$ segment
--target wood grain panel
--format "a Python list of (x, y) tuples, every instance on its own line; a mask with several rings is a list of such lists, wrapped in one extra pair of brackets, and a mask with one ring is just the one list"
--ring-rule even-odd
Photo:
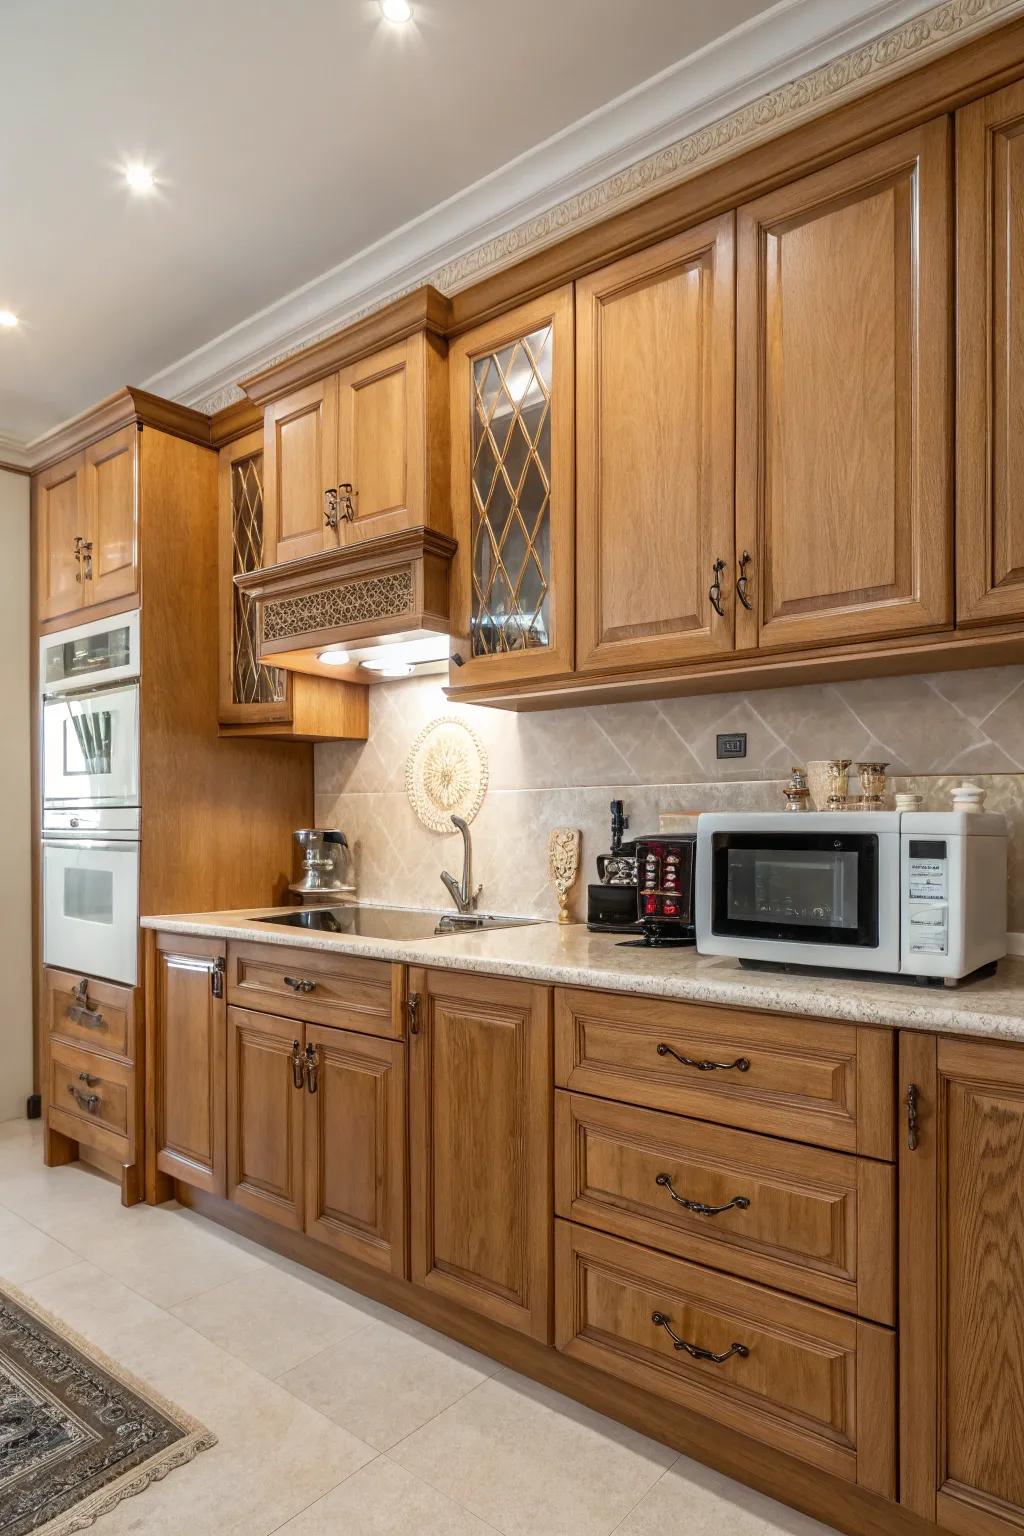
[(44, 1007), (46, 1026), (50, 1036), (98, 1052), (117, 1056), (132, 1062), (135, 1054), (135, 1028), (138, 995), (134, 989), (88, 978), (87, 999), (85, 1003), (80, 1002), (77, 990), (83, 979), (80, 975), (47, 967), (43, 969)]
[(85, 606), (121, 599), (137, 593), (139, 586), (138, 546), (139, 468), (139, 430), (134, 423), (86, 448), (84, 458), (84, 491), (90, 539), (92, 544), (91, 580), (85, 584)]
[(340, 542), (350, 544), (425, 522), (424, 446), (425, 337), (411, 338), (342, 370), (339, 376), (339, 441), (338, 480), (353, 485), (354, 518), (339, 524)]
[(78, 453), (33, 477), (32, 494), (34, 500), (37, 555), (37, 608), (39, 621), (54, 620), (73, 613), (81, 607), (84, 595), (79, 564), (74, 554), (76, 537), (88, 538), (88, 523), (84, 492), (84, 454)]
[(371, 1265), (396, 1275), (406, 1274), (406, 1107), (405, 1052), (401, 1044), (310, 1024), (305, 1039), (317, 1055), (316, 1093), (307, 1094), (305, 1105), (305, 1230), (314, 1238)]
[(1020, 510), (1024, 493), (1024, 84), (1016, 84), (961, 109), (956, 118), (957, 172), (957, 614), (960, 623), (1024, 619), (1024, 522)]
[[(559, 1216), (886, 1323), (895, 1322), (894, 1170), (888, 1165), (645, 1110), (558, 1091), (555, 1097), (556, 1212)], [(679, 1203), (682, 1199), (713, 1209), (693, 1211)]]
[(754, 571), (755, 611), (743, 619), (737, 642), (774, 647), (897, 633), (952, 623), (950, 355), (950, 133), (943, 118), (789, 185), (739, 210), (738, 218), (737, 542), (757, 551), (761, 568)]
[[(734, 342), (734, 218), (726, 216), (591, 275), (576, 286), (577, 412), (577, 670), (666, 663), (733, 650), (734, 565), (733, 532)], [(723, 560), (724, 617), (717, 614), (708, 597), (716, 560)]]
[[(133, 1074), (131, 1066), (58, 1041), (51, 1041), (49, 1097), (51, 1105), (82, 1122), (85, 1127), (99, 1126), (130, 1143), (134, 1142), (133, 1091)], [(88, 1140), (88, 1130), (80, 1138)]]
[(302, 1024), (294, 1021), (232, 1007), (227, 1008), (227, 1191), (229, 1199), (279, 1224), (300, 1231), (303, 1226), (304, 1145), (303, 1124), (305, 1085), (294, 1085), (292, 1058), (296, 1042), (301, 1052), (305, 1042)]
[(338, 412), (338, 382), (336, 374), (303, 387), (267, 406), (264, 421), (264, 516), (265, 562), (267, 566), (319, 552), (338, 543), (335, 532), (326, 524), (324, 491), (337, 486)]
[[(888, 1495), (894, 1491), (894, 1443), (895, 1345), (893, 1332), (559, 1220), (556, 1224), (556, 1345), (564, 1352), (738, 1430), (802, 1457), (838, 1476)], [(728, 1357), (720, 1361), (696, 1358), (677, 1348), (665, 1327), (654, 1322), (655, 1315), (666, 1318), (676, 1335), (699, 1349)], [(872, 1425), (881, 1423), (883, 1434), (877, 1437)], [(746, 1353), (731, 1353), (734, 1343)]]
[[(883, 1158), (892, 1158), (892, 1033), (844, 1024), (583, 990), (556, 989), (555, 1074), (560, 1087), (847, 1151)], [(701, 1061), (720, 1063), (713, 1068), (699, 1068)]]
[(550, 1336), (551, 1170), (550, 990), (501, 978), (479, 978), (463, 973), (411, 970), (409, 993), (418, 997), (417, 1028), (410, 1041), (411, 1272), (414, 1281), (510, 1327), (546, 1341)]
[(389, 962), (307, 949), (265, 944), (232, 942), (228, 948), (228, 999), (232, 1004), (378, 1036), (401, 1037), (405, 1031), (401, 1008), (402, 970)]
[(213, 993), (212, 976), (216, 964), (224, 958), (222, 941), (158, 934), (149, 958), (153, 973), (149, 990), (152, 1003), (147, 1015), (147, 1054), (150, 1091), (147, 1109), (153, 1160), (158, 1171), (209, 1193), (224, 1194), (226, 1187), (225, 1131), (225, 1003)]

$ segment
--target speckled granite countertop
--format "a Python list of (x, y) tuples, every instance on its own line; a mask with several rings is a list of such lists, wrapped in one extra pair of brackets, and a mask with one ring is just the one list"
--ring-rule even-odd
[(453, 934), (408, 943), (312, 932), (254, 921), (279, 909), (248, 909), (244, 911), (145, 917), (141, 925), (170, 933), (242, 940), (352, 954), (398, 962), (522, 978), (552, 984), (591, 987), (686, 1001), (697, 1001), (897, 1027), (985, 1036), (1024, 1042), (1024, 959), (1005, 958), (995, 977), (956, 988), (931, 988), (862, 979), (836, 979), (743, 970), (735, 960), (698, 956), (693, 949), (623, 948), (619, 936), (590, 934), (584, 926), (545, 923), (490, 932)]

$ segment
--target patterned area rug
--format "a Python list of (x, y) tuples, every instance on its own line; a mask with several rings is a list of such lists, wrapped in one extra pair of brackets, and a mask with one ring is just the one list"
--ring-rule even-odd
[(86, 1529), (123, 1499), (140, 1492), (215, 1443), (216, 1437), (144, 1386), (13, 1288), (0, 1287), (0, 1536), (68, 1536)]

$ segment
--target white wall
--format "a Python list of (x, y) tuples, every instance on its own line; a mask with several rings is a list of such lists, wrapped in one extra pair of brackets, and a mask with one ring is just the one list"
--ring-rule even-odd
[(0, 1121), (24, 1115), (26, 1099), (32, 1088), (31, 885), (30, 867), (31, 825), (30, 789), (29, 596), (29, 477), (0, 470), (0, 749), (0, 996)]

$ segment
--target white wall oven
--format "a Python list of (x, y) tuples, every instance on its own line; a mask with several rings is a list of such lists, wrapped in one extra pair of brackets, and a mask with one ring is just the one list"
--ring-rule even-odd
[(40, 679), (42, 694), (42, 813), (43, 960), (45, 964), (135, 986), (138, 979), (139, 860), (140, 844), (139, 717), (139, 617), (137, 611), (43, 638), (40, 649)]

